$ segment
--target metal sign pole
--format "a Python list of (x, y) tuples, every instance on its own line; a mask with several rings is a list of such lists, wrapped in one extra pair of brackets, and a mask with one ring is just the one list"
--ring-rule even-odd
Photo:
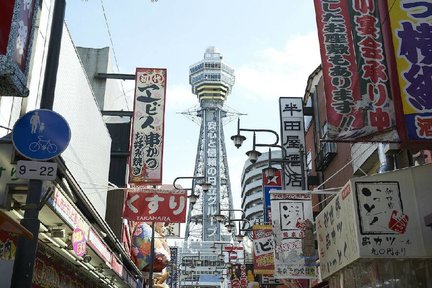
[[(21, 224), (33, 234), (33, 238), (29, 240), (21, 236), (18, 241), (11, 282), (11, 287), (15, 288), (32, 288), (33, 271), (36, 255), (38, 240), (40, 222), (38, 218), (39, 214), (39, 208), (42, 192), (42, 180), (29, 180), (25, 211)], [(51, 25), (51, 33), (48, 50), (47, 63), (45, 70), (41, 103), (41, 108), (52, 110), (58, 67), (65, 11), (66, 4), (65, 0), (57, 0), (54, 5), (53, 18)]]
[(22, 288), (32, 287), (33, 269), (36, 256), (37, 247), (40, 222), (38, 218), (39, 210), (39, 204), (42, 193), (42, 180), (29, 180), (29, 189), (26, 202), (24, 217), (21, 221), (21, 224), (33, 234), (33, 239), (28, 239), (24, 237), (19, 237), (13, 269), (13, 275), (11, 283), (11, 287), (24, 287)]

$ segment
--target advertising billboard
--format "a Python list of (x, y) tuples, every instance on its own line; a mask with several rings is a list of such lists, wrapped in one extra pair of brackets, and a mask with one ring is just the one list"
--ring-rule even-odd
[(432, 230), (424, 224), (424, 217), (431, 212), (430, 204), (432, 200), (432, 196), (429, 192), (432, 182), (431, 177), (432, 165), (424, 165), (385, 173), (351, 179), (320, 213), (316, 218), (316, 222), (321, 275), (324, 280), (341, 269), (359, 259), (375, 259), (384, 258), (389, 259), (432, 258), (432, 246), (427, 244), (432, 242)]
[(280, 279), (315, 279), (317, 274), (315, 264), (316, 263), (308, 261), (308, 258), (303, 255), (303, 239), (305, 235), (306, 225), (306, 220), (313, 221), (311, 195), (309, 192), (301, 191), (296, 192), (284, 190), (270, 190), (271, 200), (272, 222), (274, 241), (274, 277)]
[(379, 140), (391, 142), (399, 141), (396, 131), (396, 124), (393, 100), (391, 92), (386, 60), (380, 14), (377, 0), (366, 1), (354, 0), (315, 0), (316, 17), (321, 54), (326, 100), (328, 131), (324, 131), (328, 140), (344, 141), (353, 142)]
[(431, 38), (424, 33), (430, 31), (432, 27), (431, 19), (432, 15), (432, 7), (430, 2), (426, 1), (395, 1), (388, 0), (382, 2), (383, 8), (388, 14), (389, 38), (387, 42), (393, 46), (387, 51), (392, 60), (394, 79), (394, 90), (397, 95), (396, 99), (400, 100), (399, 107), (401, 113), (397, 114), (399, 122), (398, 127), (402, 142), (406, 146), (429, 147), (432, 136), (432, 97), (430, 86), (432, 63), (432, 51), (430, 47)]
[(164, 129), (164, 122), (167, 69), (151, 68), (136, 68), (136, 81), (134, 107), (130, 153), (129, 183), (143, 183), (147, 184), (160, 185), (162, 181), (162, 176)]

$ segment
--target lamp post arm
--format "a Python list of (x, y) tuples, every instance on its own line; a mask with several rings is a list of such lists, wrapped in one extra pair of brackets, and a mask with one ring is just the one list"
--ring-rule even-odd
[(256, 129), (240, 128), (240, 118), (238, 118), (238, 122), (237, 133), (239, 135), (241, 131), (250, 132), (257, 132), (272, 133), (275, 137), (275, 142), (272, 144), (264, 144), (267, 145), (277, 145), (279, 141), (279, 137), (278, 133), (272, 130), (268, 129)]
[(178, 187), (176, 184), (177, 181), (179, 180), (190, 179), (195, 180), (204, 179), (207, 177), (201, 176), (195, 176), (197, 177), (191, 176), (184, 176), (182, 177), (176, 177), (173, 182), (173, 186), (175, 189), (182, 190), (191, 190), (194, 188), (188, 188)]

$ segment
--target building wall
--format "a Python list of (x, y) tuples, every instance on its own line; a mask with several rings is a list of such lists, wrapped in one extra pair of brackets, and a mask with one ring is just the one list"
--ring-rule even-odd
[[(264, 219), (263, 211), (264, 209), (263, 205), (262, 170), (268, 166), (268, 152), (265, 152), (258, 158), (256, 163), (252, 164), (249, 160), (246, 160), (243, 169), (241, 180), (241, 192), (242, 202), (241, 207), (245, 214), (245, 216), (248, 220), (252, 220), (263, 221)], [(281, 151), (272, 151), (272, 159), (276, 160), (281, 158)], [(279, 165), (271, 164), (276, 168), (281, 166)]]
[(62, 155), (69, 169), (101, 217), (105, 217), (106, 200), (108, 184), (108, 174), (109, 170), (111, 138), (104, 122), (85, 72), (71, 38), (67, 29), (64, 29), (61, 47), (61, 53), (59, 61), (58, 75), (53, 110), (62, 115), (69, 122), (72, 137), (68, 147)]

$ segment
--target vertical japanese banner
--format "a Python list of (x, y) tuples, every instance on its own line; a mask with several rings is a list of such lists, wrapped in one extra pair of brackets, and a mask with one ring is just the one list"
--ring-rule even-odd
[(218, 164), (221, 163), (219, 151), (220, 151), (221, 121), (220, 110), (216, 109), (205, 109), (204, 115), (205, 131), (204, 129), (205, 141), (204, 153), (205, 173), (207, 180), (211, 185), (209, 189), (206, 193), (203, 193), (203, 219), (202, 226), (203, 234), (202, 236), (204, 241), (215, 241), (220, 239), (221, 227), (217, 222), (214, 216), (218, 213), (220, 205), (219, 203), (220, 181), (221, 172)]
[(162, 181), (162, 177), (164, 126), (165, 98), (166, 96), (166, 79), (167, 73), (166, 69), (150, 68), (136, 68), (136, 81), (134, 107), (130, 152), (129, 183), (143, 183), (147, 184), (160, 185)]
[(272, 221), (274, 240), (274, 262), (275, 268), (274, 273), (274, 277), (280, 279), (315, 279), (317, 274), (315, 264), (309, 263), (303, 254), (302, 241), (305, 235), (306, 226), (306, 220), (313, 221), (311, 197), (310, 193), (302, 191), (296, 192), (284, 190), (282, 191), (270, 190), (271, 199)]
[(171, 257), (170, 264), (167, 268), (168, 272), (169, 272), (169, 276), (167, 280), (167, 286), (168, 284), (170, 288), (178, 288), (179, 286), (179, 275), (177, 267), (178, 259), (178, 247), (170, 247), (170, 253)]
[(262, 172), (263, 186), (262, 184), (263, 190), (263, 196), (264, 202), (263, 200), (264, 210), (264, 223), (271, 223), (271, 209), (270, 194), (270, 190), (274, 189), (275, 190), (281, 190), (282, 188), (282, 175), (281, 170), (277, 170), (274, 176), (272, 177), (267, 177), (264, 172), (265, 171)]
[(286, 155), (282, 154), (287, 162), (283, 164), (284, 166), (283, 185), (283, 189), (303, 190), (307, 188), (307, 183), (305, 175), (305, 164), (304, 153), (301, 152), (305, 147), (304, 127), (303, 108), (302, 98), (296, 97), (282, 97), (279, 99), (281, 126), (281, 144), (284, 148)]
[(432, 90), (430, 86), (432, 72), (432, 50), (430, 49), (432, 25), (431, 21), (432, 13), (432, 3), (429, 1), (389, 1), (385, 1), (391, 9), (388, 9), (393, 46), (393, 50), (390, 54), (394, 57), (398, 86), (396, 88), (400, 93), (401, 109), (404, 115), (398, 115), (402, 124), (400, 131), (401, 136), (406, 145), (419, 144), (423, 146), (429, 145), (432, 138)]
[[(387, 67), (383, 37), (383, 31), (381, 23), (384, 19), (380, 19), (378, 0), (362, 1), (364, 0), (350, 0), (350, 12), (352, 24), (352, 31), (354, 47), (359, 75), (361, 101), (356, 102), (355, 108), (363, 113), (365, 128), (363, 129), (366, 134), (383, 133), (395, 129), (395, 116), (393, 100), (390, 87), (390, 79)], [(392, 141), (398, 139), (393, 139), (390, 134), (381, 139)], [(355, 137), (360, 138), (361, 134)]]
[[(315, 0), (316, 19), (320, 44), (327, 112), (328, 129), (326, 137), (331, 140), (351, 141), (351, 142), (379, 140), (394, 141), (399, 140), (394, 132), (395, 124), (393, 102), (390, 94), (389, 81), (384, 54), (381, 25), (376, 1), (342, 0)], [(354, 40), (357, 45), (352, 45)]]
[(253, 239), (253, 245), (254, 273), (264, 275), (273, 275), (274, 271), (274, 256), (272, 227), (270, 224), (260, 225), (257, 224), (252, 227)]

